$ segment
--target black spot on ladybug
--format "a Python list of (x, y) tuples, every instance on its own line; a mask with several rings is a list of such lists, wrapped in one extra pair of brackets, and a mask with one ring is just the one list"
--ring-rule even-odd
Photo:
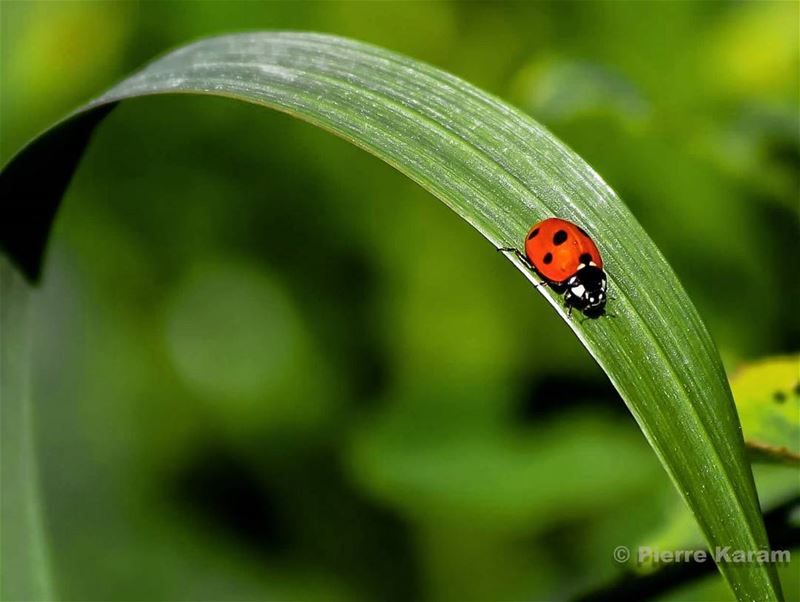
[(777, 391), (773, 394), (773, 398), (776, 403), (783, 403), (786, 399), (786, 394), (781, 391)]
[(592, 260), (591, 254), (587, 253), (582, 253), (579, 259), (581, 264), (589, 265), (589, 264)]
[(564, 243), (567, 239), (567, 233), (563, 230), (558, 230), (553, 237), (553, 243), (556, 245), (560, 245)]
[(529, 233), (528, 240), (532, 239), (537, 236), (539, 232), (539, 228), (535, 228), (530, 234)]
[(543, 261), (545, 264), (549, 264), (552, 262), (553, 258), (552, 254), (548, 252), (545, 256), (544, 255)]
[(586, 231), (583, 230), (583, 229), (578, 226), (576, 226), (580, 233), (587, 238), (590, 238)]

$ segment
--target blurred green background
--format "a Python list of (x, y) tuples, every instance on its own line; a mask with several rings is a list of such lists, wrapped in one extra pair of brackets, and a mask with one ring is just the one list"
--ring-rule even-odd
[[(216, 98), (167, 97), (126, 102), (100, 128), (66, 197), (50, 247), (43, 285), (36, 301), (35, 396), (41, 478), (55, 582), (63, 600), (489, 600), (564, 599), (611, 581), (622, 571), (610, 556), (614, 546), (638, 542), (661, 528), (676, 504), (671, 485), (619, 397), (584, 349), (513, 267), (473, 230), (408, 179), (343, 141), (277, 113)], [(434, 2), (4, 2), (0, 5), (2, 162), (40, 130), (158, 54), (204, 35), (262, 29), (318, 30), (372, 42), (442, 67), (522, 107), (580, 153), (624, 199), (671, 263), (712, 331), (729, 370), (751, 359), (800, 349), (798, 199), (800, 180), (798, 2), (524, 3)], [(723, 583), (714, 576), (671, 595), (681, 599), (730, 599)], [(787, 600), (800, 598), (800, 583), (786, 578)]]

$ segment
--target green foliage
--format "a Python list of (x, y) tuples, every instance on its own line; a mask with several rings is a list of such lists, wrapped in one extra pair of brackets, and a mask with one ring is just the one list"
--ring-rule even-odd
[(800, 355), (766, 359), (743, 366), (734, 375), (731, 383), (747, 446), (754, 459), (770, 462), (782, 462), (797, 465), (800, 461)]
[(0, 258), (0, 427), (0, 473), (2, 480), (0, 491), (0, 519), (2, 526), (0, 533), (0, 597), (4, 600), (43, 600), (52, 598), (45, 539), (42, 528), (32, 421), (30, 391), (30, 287), (5, 258)]
[[(553, 310), (479, 234), (408, 179), (372, 156), (319, 129), (250, 104), (183, 94), (123, 102), (96, 131), (59, 211), (33, 307), (32, 402), (46, 525), (57, 592), (68, 600), (203, 599), (511, 600), (564, 599), (613, 584), (629, 569), (610, 560), (613, 548), (648, 541), (683, 504), (607, 378)], [(259, 30), (326, 31), (378, 44), (438, 66), (520, 107), (566, 142), (616, 190), (674, 269), (710, 331), (730, 374), (751, 358), (797, 353), (800, 330), (796, 305), (800, 290), (791, 258), (797, 256), (800, 75), (796, 3), (582, 3), (430, 3), (296, 2), (276, 0), (268, 3), (95, 3), (7, 2), (0, 7), (0, 162), (5, 162), (38, 132), (167, 49), (220, 33)], [(668, 599), (731, 600), (727, 584), (711, 565)], [(295, 325), (262, 338), (224, 339), (219, 333), (259, 332), (288, 309)], [(571, 454), (604, 461), (582, 463), (598, 487), (574, 481), (562, 462)], [(267, 379), (251, 373), (257, 362), (245, 354), (265, 348), (291, 351), (291, 363), (265, 354)], [(247, 295), (272, 300), (270, 315), (211, 283), (224, 281)], [(787, 600), (799, 597), (796, 566), (778, 568)], [(197, 375), (203, 360), (219, 342), (218, 381)], [(195, 317), (197, 348), (187, 344), (183, 310)], [(486, 456), (466, 481), (460, 457)], [(793, 530), (774, 530), (766, 523), (775, 550)], [(677, 582), (661, 579), (655, 595), (661, 600)], [(516, 481), (536, 465), (536, 486)], [(765, 495), (762, 465), (754, 467), (761, 498)], [(235, 385), (244, 369), (248, 387)]]
[[(228, 36), (198, 42), (161, 58), (93, 102), (13, 159), (1, 176), (3, 195), (17, 207), (4, 219), (1, 240), (9, 255), (34, 276), (42, 249), (29, 241), (43, 241), (62, 186), (34, 176), (39, 165), (73, 165), (93, 124), (92, 112), (128, 98), (169, 93), (209, 94), (240, 99), (285, 111), (330, 131), (377, 155), (432, 192), (497, 246), (517, 244), (530, 223), (554, 214), (579, 223), (601, 244), (614, 298), (612, 319), (567, 322), (613, 382), (696, 517), (710, 544), (762, 550), (767, 544), (730, 394), (715, 348), (690, 301), (660, 253), (619, 199), (585, 163), (527, 116), (446, 73), (377, 48), (322, 35), (275, 33)], [(771, 566), (720, 566), (738, 598), (779, 599), (781, 593)], [(557, 295), (541, 286), (540, 290), (566, 320)], [(56, 183), (69, 177), (69, 169), (58, 168)], [(518, 268), (535, 281), (522, 262), (512, 257)]]
[[(490, 435), (442, 439), (435, 430), (425, 431), (418, 426), (430, 413), (417, 401), (406, 399), (405, 403), (415, 406), (413, 411), (399, 412), (396, 404), (376, 421), (363, 425), (356, 437), (351, 459), (356, 476), (373, 495), (410, 514), (420, 514), (425, 523), (440, 524), (467, 522), (509, 533), (545, 530), (548, 525), (543, 516), (551, 522), (566, 521), (592, 510), (613, 508), (644, 490), (650, 463), (639, 454), (642, 446), (634, 434), (602, 416), (573, 413), (566, 414), (548, 428), (509, 433), (506, 429), (489, 427)], [(562, 475), (557, 486), (540, 493), (544, 475)], [(632, 457), (626, 471), (611, 470), (619, 457)], [(475, 479), (475, 466), (481, 467), (481, 479)], [(592, 462), (583, 461), (588, 452)]]

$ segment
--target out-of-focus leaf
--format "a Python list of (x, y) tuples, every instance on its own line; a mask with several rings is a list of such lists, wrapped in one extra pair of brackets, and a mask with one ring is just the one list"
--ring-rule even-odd
[(730, 380), (748, 449), (754, 461), (800, 464), (800, 355), (766, 359), (743, 366)]
[[(606, 509), (616, 508), (650, 487), (651, 466), (641, 454), (642, 442), (615, 422), (597, 415), (570, 413), (540, 428), (516, 432), (500, 428), (473, 430), (456, 438), (442, 438), (437, 430), (419, 428), (419, 413), (403, 413), (396, 407), (358, 429), (351, 455), (351, 466), (362, 487), (383, 501), (428, 524), (455, 523), (486, 525), (510, 532), (533, 532), (563, 520), (576, 519)], [(626, 471), (618, 471), (619, 457), (629, 458)], [(588, 454), (592, 462), (582, 461)]]
[[(717, 351), (696, 310), (663, 256), (619, 198), (587, 164), (528, 116), (447, 73), (382, 49), (330, 36), (297, 33), (252, 33), (211, 38), (183, 47), (150, 64), (31, 143), (7, 165), (0, 176), (0, 245), (31, 278), (39, 274), (42, 252), (60, 198), (100, 112), (125, 99), (158, 94), (204, 94), (239, 99), (281, 110), (332, 132), (376, 155), (433, 193), (498, 247), (519, 245), (531, 223), (554, 214), (580, 224), (601, 246), (614, 299), (610, 308), (615, 317), (597, 320), (568, 320), (560, 298), (548, 288), (538, 287), (609, 376), (702, 528), (709, 543), (745, 550), (767, 549), (768, 544), (731, 394)], [(721, 564), (720, 569), (739, 599), (780, 600), (780, 587), (773, 566)], [(537, 280), (517, 257), (510, 259), (533, 283)]]
[(524, 67), (517, 76), (514, 88), (520, 102), (548, 122), (574, 119), (584, 116), (596, 114), (612, 115), (629, 125), (638, 125), (647, 120), (652, 110), (638, 89), (629, 81), (600, 65), (563, 60), (548, 60), (529, 64)]
[(52, 598), (45, 540), (43, 532), (34, 448), (29, 380), (30, 372), (30, 286), (5, 258), (0, 257), (0, 600), (46, 600)]

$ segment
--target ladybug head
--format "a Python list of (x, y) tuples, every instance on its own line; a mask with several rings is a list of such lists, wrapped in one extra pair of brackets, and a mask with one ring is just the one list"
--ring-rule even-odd
[(592, 262), (588, 264), (581, 264), (575, 274), (566, 282), (565, 301), (568, 306), (579, 310), (589, 317), (596, 317), (603, 314), (607, 298), (607, 279), (604, 271)]

